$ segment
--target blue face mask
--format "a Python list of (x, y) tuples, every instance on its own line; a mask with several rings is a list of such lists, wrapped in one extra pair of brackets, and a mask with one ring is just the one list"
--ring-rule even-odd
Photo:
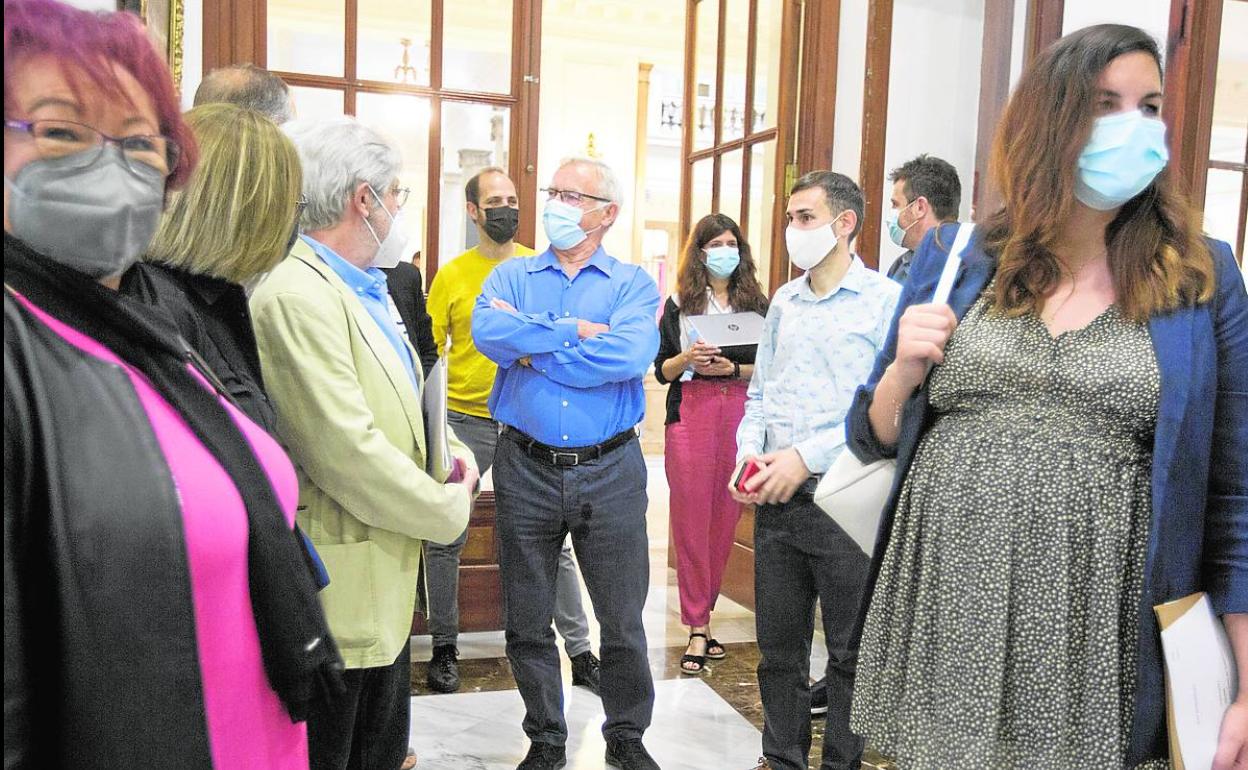
[(900, 226), (899, 220), (901, 213), (910, 207), (917, 199), (899, 209), (891, 209), (886, 213), (885, 220), (888, 230), (890, 238), (897, 246), (904, 248), (904, 240), (908, 230), (918, 222), (917, 218), (911, 224), (905, 227)]
[(740, 255), (738, 247), (730, 246), (719, 246), (705, 249), (707, 270), (715, 277), (722, 279), (730, 277), (734, 273), (740, 262)]
[(1145, 190), (1165, 167), (1169, 158), (1166, 142), (1166, 126), (1161, 120), (1147, 117), (1137, 110), (1100, 117), (1096, 120), (1089, 140), (1079, 158), (1075, 192), (1076, 199), (1093, 209), (1106, 211), (1118, 208)]
[[(565, 203), (557, 199), (550, 199), (543, 210), (543, 225), (548, 239), (555, 248), (564, 250), (572, 248), (585, 241), (589, 234), (581, 228), (580, 222), (586, 211), (576, 206)], [(602, 206), (589, 210), (595, 211)]]

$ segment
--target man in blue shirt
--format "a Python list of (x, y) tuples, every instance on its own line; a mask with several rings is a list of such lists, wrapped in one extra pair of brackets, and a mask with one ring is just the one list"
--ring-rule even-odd
[(583, 576), (601, 624), (601, 693), (605, 714), (606, 762), (624, 770), (658, 769), (640, 742), (652, 716), (653, 694), (642, 615), (649, 575), (646, 511), (646, 468), (635, 430), (645, 411), (642, 378), (659, 347), (656, 318), (659, 296), (655, 283), (641, 268), (610, 257), (600, 243), (620, 212), (619, 186), (609, 167), (595, 160), (572, 159), (561, 164), (549, 188), (543, 223), (552, 247), (533, 258), (503, 262), (487, 278), (473, 314), (472, 331), (476, 349), (500, 366), (487, 406), (502, 428), (494, 465), (501, 572), (506, 610), (507, 654), (527, 711), (523, 726), (532, 746), (517, 770), (552, 770), (565, 766), (567, 729), (563, 714), (559, 659), (552, 629), (557, 564), (563, 539), (570, 532)]
[(867, 268), (848, 248), (862, 222), (863, 198), (859, 187), (845, 175), (817, 170), (800, 178), (794, 187), (787, 208), (786, 246), (792, 263), (807, 273), (777, 289), (768, 311), (743, 418), (738, 430), (738, 464), (753, 463), (760, 469), (745, 484), (747, 492), (732, 491), (739, 502), (756, 505), (755, 543), (756, 629), (761, 658), (757, 671), (764, 714), (762, 745), (766, 766), (776, 770), (806, 770), (811, 740), (809, 658), (815, 602), (819, 599), (827, 652), (827, 711), (821, 770), (858, 770), (863, 742), (849, 730), (849, 714), (857, 652), (850, 638), (869, 564), (868, 556), (812, 500), (818, 476), (827, 472), (847, 443), (844, 423), (858, 386), (867, 380), (887, 336), (902, 286)]

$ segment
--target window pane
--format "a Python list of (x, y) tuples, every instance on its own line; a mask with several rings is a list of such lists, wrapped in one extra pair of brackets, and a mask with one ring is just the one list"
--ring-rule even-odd
[(1244, 173), (1219, 169), (1209, 169), (1207, 179), (1204, 218), (1204, 229), (1210, 236), (1227, 242), (1235, 249), (1241, 236), (1239, 231), (1241, 198)]
[(751, 154), (751, 183), (748, 197), (749, 215), (746, 237), (751, 247), (758, 270), (758, 276), (764, 287), (768, 288), (771, 259), (771, 244), (776, 225), (774, 218), (776, 158), (776, 142), (772, 140), (761, 144), (752, 145)]
[(344, 73), (345, 47), (345, 0), (270, 0), (267, 4), (267, 66), (272, 70), (341, 77)]
[(464, 188), (467, 181), (480, 170), (489, 166), (508, 168), (509, 132), (509, 108), (481, 104), (442, 102), (442, 146), (439, 241), (439, 265), (443, 265), (478, 242), (478, 231), (466, 214)]
[(308, 118), (317, 119), (344, 115), (344, 92), (339, 90), (296, 86), (292, 86), (291, 90), (295, 108), (295, 115), (299, 118)]
[(357, 73), (360, 79), (429, 86), (431, 10), (431, 0), (408, 0), (400, 4), (389, 0), (359, 0), (358, 13)]
[(720, 186), (720, 196), (719, 211), (730, 217), (739, 224), (741, 220), (741, 216), (743, 200), (742, 190), (743, 150), (735, 150), (722, 156)]
[(780, 85), (780, 68), (783, 0), (758, 0), (757, 23), (758, 23), (754, 83), (753, 128), (755, 132), (776, 126)]
[(511, 68), (513, 0), (489, 0), (485, 2), (445, 2), (443, 33), (443, 87), (449, 89), (502, 93), (511, 93)]
[(725, 31), (722, 130), (721, 141), (727, 141), (744, 136), (748, 121), (745, 100), (748, 47), (749, 0), (726, 0)]
[(424, 236), (427, 213), (428, 167), (428, 136), (431, 117), (431, 107), (429, 98), (392, 94), (358, 93), (357, 98), (357, 116), (360, 121), (380, 131), (396, 142), (401, 151), (403, 163), (399, 184), (412, 190), (404, 210), (409, 242), (404, 256), (409, 258), (418, 253), (422, 256), (414, 262), (423, 270), (425, 246)]
[(694, 226), (703, 217), (712, 212), (713, 168), (713, 159), (708, 158), (694, 164), (691, 184), (692, 188), (689, 192), (691, 203), (691, 212), (690, 227)]
[(1211, 159), (1241, 163), (1246, 162), (1246, 148), (1248, 144), (1248, 42), (1248, 3), (1225, 0), (1223, 7), (1210, 151)]
[(694, 132), (693, 149), (709, 148), (714, 142), (714, 108), (716, 100), (715, 88), (717, 64), (718, 10), (717, 0), (700, 0), (697, 6), (696, 29), (694, 52), (694, 103), (692, 114)]

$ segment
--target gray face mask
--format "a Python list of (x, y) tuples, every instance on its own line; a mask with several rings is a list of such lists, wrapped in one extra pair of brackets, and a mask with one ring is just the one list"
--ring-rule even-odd
[(155, 169), (136, 163), (132, 172), (116, 147), (106, 147), (92, 164), (79, 168), (80, 156), (35, 160), (20, 169), (13, 180), (4, 179), (10, 193), (9, 216), (13, 235), (47, 258), (94, 278), (120, 275), (143, 255), (157, 229), (163, 207), (165, 176)]

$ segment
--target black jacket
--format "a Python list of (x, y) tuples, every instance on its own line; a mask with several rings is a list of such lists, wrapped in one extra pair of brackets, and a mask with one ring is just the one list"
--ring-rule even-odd
[(398, 311), (406, 334), (417, 352), (426, 376), (438, 358), (437, 347), (432, 334), (432, 320), (426, 309), (426, 302), (421, 271), (409, 262), (401, 262), (397, 267), (383, 270), (387, 275), (388, 289)]
[(244, 413), (273, 436), (277, 435), (276, 413), (264, 390), (260, 363), (246, 295), (242, 287), (221, 279), (197, 275), (163, 265), (138, 264), (125, 275), (122, 292), (165, 310), (175, 323), (180, 334), (203, 358)]
[[(153, 430), (127, 372), (70, 344), (6, 291), (4, 298), (4, 767), (211, 768), (196, 640), (196, 630), (179, 498)], [(97, 340), (142, 373), (183, 418), (234, 481), (247, 510), (249, 586), (266, 675), (293, 718), (304, 718), (310, 703), (324, 693), (341, 691), (341, 664), (295, 538), (285, 522), (268, 478), (232, 418), (188, 370), (188, 350), (165, 315), (46, 260), (6, 233), (4, 240), (4, 282), (46, 313)]]

